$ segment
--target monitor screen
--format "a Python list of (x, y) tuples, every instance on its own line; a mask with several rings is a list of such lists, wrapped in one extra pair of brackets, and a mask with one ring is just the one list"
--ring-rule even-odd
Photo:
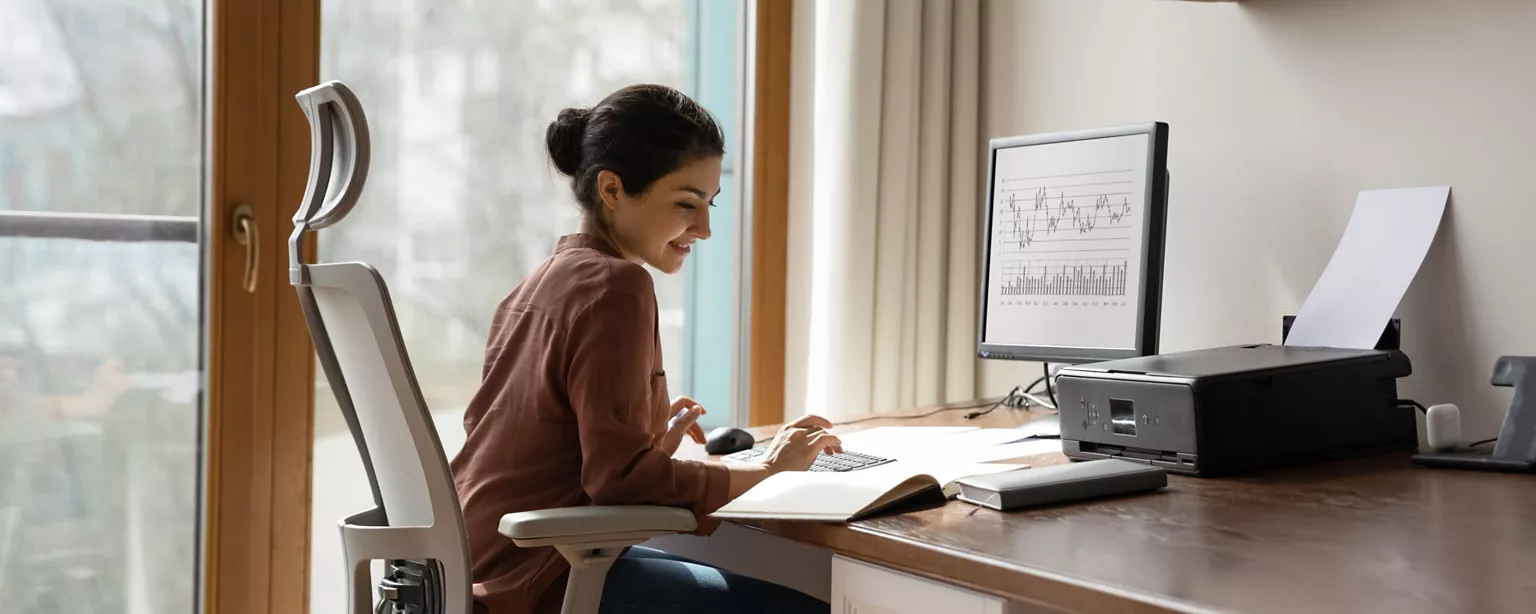
[(1162, 123), (1122, 128), (994, 140), (991, 146), (987, 240), (980, 326), (980, 354), (985, 357), (1077, 362), (1143, 355), (1155, 352), (1157, 302), (1160, 296), (1166, 128)]

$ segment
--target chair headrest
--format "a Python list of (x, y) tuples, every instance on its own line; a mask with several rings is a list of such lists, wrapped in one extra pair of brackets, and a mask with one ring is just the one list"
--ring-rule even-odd
[(344, 83), (334, 80), (299, 92), (296, 97), (310, 124), (311, 146), (311, 161), (307, 186), (303, 200), (293, 220), (297, 227), (313, 230), (324, 228), (342, 220), (356, 204), (364, 186), (370, 161), (370, 137), (366, 118), (359, 100)]

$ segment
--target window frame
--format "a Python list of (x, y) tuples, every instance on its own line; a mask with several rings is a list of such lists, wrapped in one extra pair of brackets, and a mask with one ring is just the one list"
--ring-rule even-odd
[(740, 351), (745, 357), (741, 380), (748, 383), (741, 392), (747, 412), (747, 424), (754, 426), (782, 423), (791, 414), (785, 406), (787, 287), (789, 208), (789, 162), (793, 0), (754, 0), (747, 13), (750, 18), (748, 48), (751, 52), (745, 81), (747, 109), (743, 116), (750, 118), (751, 128), (744, 131), (744, 150), (748, 156), (743, 192), (747, 194), (751, 228), (744, 253), (749, 254), (743, 279), (747, 289), (741, 311), (744, 322)]
[[(286, 232), (302, 198), (308, 171), (308, 123), (292, 96), (317, 82), (319, 70), (319, 0), (208, 0), (205, 9), (205, 119), (207, 179), (202, 242), (206, 247), (204, 294), (206, 325), (203, 361), (206, 373), (201, 487), (204, 504), (199, 537), (198, 611), (225, 614), (307, 612), (311, 479), (313, 351), (296, 294), (287, 282)], [(247, 204), (259, 231), (255, 292), (247, 292), (242, 283), (247, 250), (231, 234), (233, 210)]]

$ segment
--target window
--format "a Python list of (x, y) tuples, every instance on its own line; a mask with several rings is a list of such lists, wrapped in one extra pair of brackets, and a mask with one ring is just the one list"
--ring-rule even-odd
[(8, 610), (22, 612), (193, 612), (197, 593), (200, 437), (201, 251), (198, 232), (203, 201), (203, 3), (180, 0), (9, 0), (0, 4), (0, 372), (0, 591)]
[(690, 42), (688, 92), (715, 115), (726, 133), (726, 154), (722, 166), (721, 190), (711, 222), (713, 238), (699, 244), (697, 253), (685, 263), (683, 309), (690, 315), (684, 327), (682, 385), (689, 395), (712, 411), (700, 421), (705, 430), (732, 424), (736, 404), (736, 329), (738, 322), (736, 272), (741, 258), (743, 215), (740, 194), (740, 90), (738, 77), (741, 63), (741, 3), (695, 0), (689, 3)]
[[(637, 82), (661, 83), (688, 91), (716, 115), (727, 133), (728, 157), (737, 145), (737, 82), (740, 3), (696, 0), (605, 0), (455, 3), (428, 0), (382, 3), (365, 0), (326, 0), (322, 5), (321, 78), (344, 80), (359, 97), (368, 115), (372, 139), (372, 165), (362, 200), (346, 221), (319, 234), (320, 261), (357, 260), (373, 263), (388, 282), (409, 355), (449, 457), (463, 444), (462, 412), (478, 388), (485, 343), (495, 305), (550, 254), (558, 237), (574, 231), (580, 218), (566, 182), (550, 167), (544, 148), (545, 127), (563, 107), (592, 105), (612, 90)], [(737, 220), (733, 162), (729, 159), (712, 222), (714, 238), (700, 244), (681, 275), (654, 274), (664, 355), (674, 394), (690, 394), (711, 408), (706, 425), (726, 424), (731, 414)], [(340, 611), (346, 603), (334, 520), (367, 506), (370, 496), (359, 458), (322, 375), (316, 389), (311, 611)]]

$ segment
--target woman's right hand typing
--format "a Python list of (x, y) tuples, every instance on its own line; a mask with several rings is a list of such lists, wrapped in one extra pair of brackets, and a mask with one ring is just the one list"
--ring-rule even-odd
[(824, 417), (808, 415), (783, 426), (775, 436), (769, 447), (762, 464), (748, 464), (726, 463), (730, 472), (729, 499), (733, 500), (752, 488), (772, 474), (787, 471), (805, 471), (811, 467), (819, 453), (823, 451), (830, 453), (842, 453), (841, 442), (838, 437), (825, 430), (832, 427), (832, 423)]
[(819, 454), (824, 451), (830, 454), (842, 453), (841, 442), (839, 438), (826, 430), (833, 426), (829, 420), (820, 416), (806, 415), (795, 421), (784, 425), (776, 435), (764, 457), (764, 464), (772, 474), (784, 471), (804, 471), (810, 468)]

